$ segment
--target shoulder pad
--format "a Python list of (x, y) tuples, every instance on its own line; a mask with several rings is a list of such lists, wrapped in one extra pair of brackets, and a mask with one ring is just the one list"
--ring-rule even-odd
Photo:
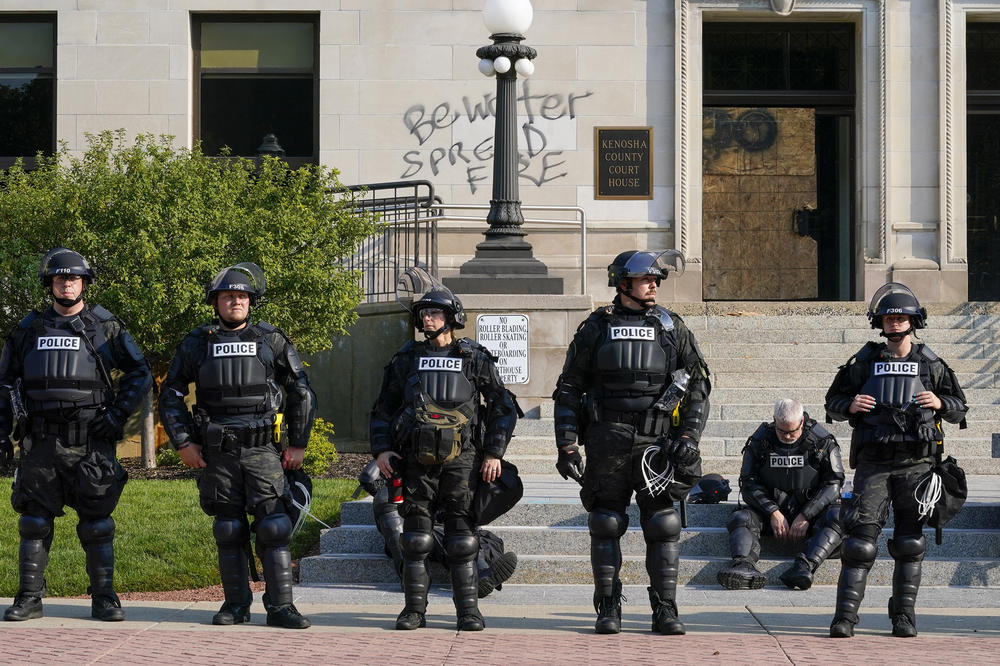
[(259, 321), (254, 325), (262, 331), (266, 333), (277, 332), (281, 332), (278, 328), (268, 322), (264, 321)]
[(416, 344), (416, 340), (410, 340), (405, 343), (403, 347), (399, 350), (398, 350), (397, 354), (403, 354), (408, 353), (413, 350), (413, 349)]
[(487, 348), (476, 341), (466, 337), (463, 337), (456, 341), (462, 355), (472, 355), (472, 353), (477, 351), (489, 356), (495, 363), (499, 357), (495, 355)]
[(35, 320), (41, 315), (37, 310), (32, 310), (18, 323), (18, 327), (23, 328), (30, 328)]
[(754, 432), (750, 437), (751, 440), (766, 441), (767, 430), (768, 430), (770, 423), (762, 422), (758, 428)]
[(811, 421), (811, 425), (808, 437), (812, 438), (815, 443), (826, 439), (831, 436), (831, 433), (822, 425), (812, 419), (808, 419), (807, 426)]
[(880, 348), (880, 343), (869, 341), (850, 359), (848, 360), (847, 365), (857, 361), (867, 361), (877, 357), (879, 346)]
[(655, 305), (650, 311), (650, 313), (659, 323), (664, 333), (669, 332), (675, 328), (673, 318), (674, 314), (666, 308), (660, 305)]
[(118, 319), (117, 317), (101, 305), (96, 305), (89, 309), (90, 311), (97, 320), (104, 322)]
[(918, 343), (917, 348), (917, 353), (925, 358), (929, 362), (934, 362), (939, 360), (939, 358), (926, 344), (922, 343)]

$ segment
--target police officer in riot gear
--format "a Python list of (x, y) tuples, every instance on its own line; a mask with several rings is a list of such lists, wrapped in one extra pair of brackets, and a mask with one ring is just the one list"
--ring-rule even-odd
[[(249, 622), (252, 595), (248, 580), (250, 532), (254, 532), (266, 584), (264, 599), (268, 625), (297, 629), (311, 626), (293, 605), (292, 576), (289, 542), (291, 534), (290, 499), (284, 470), (300, 469), (314, 418), (315, 398), (302, 363), (291, 341), (280, 329), (266, 322), (251, 322), (251, 309), (265, 292), (265, 279), (257, 264), (243, 263), (221, 270), (207, 286), (205, 300), (215, 308), (217, 319), (190, 332), (178, 347), (159, 395), (159, 413), (169, 438), (187, 467), (206, 468), (199, 482), (201, 508), (214, 519), (213, 532), (216, 541), (225, 602), (211, 621), (218, 626)], [(197, 401), (193, 416), (183, 399), (194, 382)], [(247, 519), (248, 512), (255, 519), (252, 528)], [(277, 416), (283, 405), (283, 423)]]
[(805, 413), (800, 402), (784, 398), (775, 404), (773, 422), (761, 424), (744, 446), (740, 483), (741, 498), (747, 507), (735, 510), (727, 524), (733, 563), (718, 572), (718, 582), (727, 589), (757, 589), (764, 586), (767, 578), (756, 567), (760, 552), (760, 535), (769, 533), (780, 539), (795, 542), (804, 540), (808, 533), (814, 532), (805, 550), (797, 556), (794, 564), (779, 577), (785, 585), (793, 589), (807, 589), (812, 586), (813, 572), (841, 545), (842, 532), (839, 522), (839, 491), (844, 479), (840, 448), (834, 436)]
[[(405, 562), (399, 541), (403, 531), (403, 519), (399, 512), (401, 504), (395, 502), (390, 496), (388, 485), (377, 466), (377, 461), (373, 460), (359, 476), (359, 483), (372, 497), (372, 507), (377, 528), (384, 541), (386, 554), (392, 559), (397, 575), (402, 579)], [(478, 573), (478, 598), (484, 598), (494, 591), (502, 589), (502, 584), (512, 576), (517, 566), (517, 553), (506, 551), (502, 538), (489, 530), (477, 526), (476, 534), (479, 544), (476, 565)], [(433, 526), (433, 548), (427, 560), (448, 566), (443, 524), (436, 520)]]
[(926, 313), (911, 290), (899, 283), (887, 283), (874, 294), (867, 315), (886, 343), (869, 342), (841, 367), (826, 396), (826, 410), (829, 418), (849, 421), (853, 427), (850, 466), (855, 469), (853, 498), (844, 500), (841, 517), (845, 532), (835, 614), (830, 630), (831, 637), (852, 637), (868, 574), (877, 556), (876, 540), (886, 522), (890, 501), (894, 511), (894, 531), (887, 548), (895, 561), (889, 611), (894, 636), (911, 637), (917, 634), (914, 608), (926, 546), (914, 491), (919, 478), (931, 468), (935, 447), (943, 446), (942, 420), (965, 427), (966, 399), (953, 370), (926, 345), (913, 341), (911, 333), (926, 326)]
[[(558, 449), (557, 468), (562, 475), (582, 482), (581, 501), (590, 515), (591, 559), (595, 581), (594, 605), (597, 612), (596, 633), (619, 633), (621, 615), (620, 540), (628, 525), (627, 507), (635, 490), (647, 549), (646, 556), (653, 631), (663, 634), (684, 634), (684, 626), (677, 616), (675, 596), (678, 572), (681, 522), (672, 502), (681, 500), (701, 475), (698, 443), (709, 412), (710, 374), (693, 336), (680, 317), (655, 302), (657, 286), (672, 272), (681, 273), (684, 265), (680, 252), (623, 251), (608, 268), (610, 285), (618, 291), (612, 305), (597, 309), (577, 328), (555, 391), (555, 432)], [(657, 446), (672, 469), (674, 483), (653, 488), (642, 475), (649, 448)], [(667, 411), (658, 408), (678, 369), (687, 374), (686, 394), (677, 406)], [(588, 462), (584, 470), (578, 446), (585, 446)]]
[[(0, 447), (10, 455), (14, 413), (12, 391), (20, 396), (24, 411), (18, 414), (18, 430), (22, 432), (21, 455), (11, 497), (12, 506), (20, 515), (19, 588), (13, 603), (4, 613), (4, 620), (25, 620), (43, 617), (42, 599), (46, 592), (44, 573), (53, 536), (54, 517), (64, 515), (63, 506), (70, 506), (78, 513), (77, 533), (86, 554), (93, 618), (120, 622), (125, 616), (113, 587), (115, 523), (111, 516), (128, 477), (116, 459), (115, 445), (123, 435), (124, 424), (153, 383), (148, 364), (121, 321), (101, 306), (88, 306), (84, 301), (84, 293), (96, 274), (81, 254), (59, 246), (43, 256), (38, 275), (55, 302), (43, 312), (30, 312), (9, 335), (0, 355)], [(121, 372), (116, 385), (109, 374), (113, 368)]]
[(386, 479), (400, 473), (403, 480), (403, 530), (400, 540), (403, 558), (403, 582), (405, 605), (396, 622), (396, 630), (413, 630), (424, 626), (429, 578), (426, 561), (433, 548), (432, 532), (435, 514), (440, 513), (444, 529), (444, 548), (448, 558), (459, 631), (479, 631), (486, 627), (477, 602), (478, 575), (476, 561), (480, 548), (470, 507), (478, 478), (490, 483), (501, 473), (501, 462), (518, 417), (515, 400), (502, 384), (494, 358), (486, 348), (467, 338), (456, 339), (452, 332), (464, 327), (467, 317), (458, 298), (424, 271), (410, 268), (400, 280), (399, 299), (410, 310), (413, 326), (424, 334), (425, 340), (407, 343), (386, 366), (381, 390), (371, 412), (370, 431), (371, 452)]

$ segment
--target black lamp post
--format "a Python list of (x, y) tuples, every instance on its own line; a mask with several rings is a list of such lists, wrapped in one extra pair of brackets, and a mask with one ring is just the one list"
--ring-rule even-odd
[(479, 69), (484, 75), (497, 77), (497, 92), (494, 145), (492, 197), (487, 218), (489, 229), (484, 232), (485, 241), (477, 245), (475, 258), (462, 265), (458, 276), (445, 278), (445, 285), (459, 293), (534, 293), (563, 294), (562, 278), (549, 276), (546, 265), (532, 256), (532, 246), (525, 239), (518, 183), (517, 100), (516, 84), (517, 74), (527, 77), (535, 71), (532, 61), (538, 53), (532, 48), (521, 44), (525, 32), (530, 26), (533, 13), (530, 0), (484, 0), (484, 19), (494, 44), (478, 48), (476, 54), (480, 58)]
[(261, 145), (256, 148), (257, 156), (271, 156), (281, 158), (285, 157), (285, 151), (280, 145), (276, 137), (273, 133), (268, 133), (263, 137)]

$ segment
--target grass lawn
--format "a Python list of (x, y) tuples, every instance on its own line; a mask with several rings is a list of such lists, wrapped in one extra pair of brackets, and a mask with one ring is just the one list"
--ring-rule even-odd
[[(216, 548), (211, 529), (212, 519), (200, 510), (195, 480), (132, 480), (125, 487), (122, 498), (113, 515), (117, 526), (115, 542), (116, 556), (115, 578), (117, 592), (155, 591), (204, 587), (219, 583)], [(88, 583), (83, 552), (76, 534), (76, 513), (67, 507), (67, 515), (55, 519), (56, 531), (46, 575), (50, 596), (85, 595)], [(0, 555), (0, 596), (14, 596), (18, 586), (17, 566), (19, 539), (17, 528), (18, 516), (5, 501), (0, 508)], [(341, 501), (348, 500), (358, 483), (350, 479), (313, 479), (313, 498), (311, 512), (329, 525), (339, 521)], [(318, 539), (321, 526), (308, 517), (291, 546), (293, 559), (302, 556)], [(11, 478), (0, 479), (9, 488)]]

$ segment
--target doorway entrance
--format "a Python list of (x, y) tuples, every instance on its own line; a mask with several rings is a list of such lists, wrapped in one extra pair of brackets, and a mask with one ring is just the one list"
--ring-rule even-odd
[(706, 300), (847, 300), (852, 297), (853, 229), (854, 26), (850, 24), (817, 24), (709, 23), (704, 26), (703, 178), (703, 295)]

